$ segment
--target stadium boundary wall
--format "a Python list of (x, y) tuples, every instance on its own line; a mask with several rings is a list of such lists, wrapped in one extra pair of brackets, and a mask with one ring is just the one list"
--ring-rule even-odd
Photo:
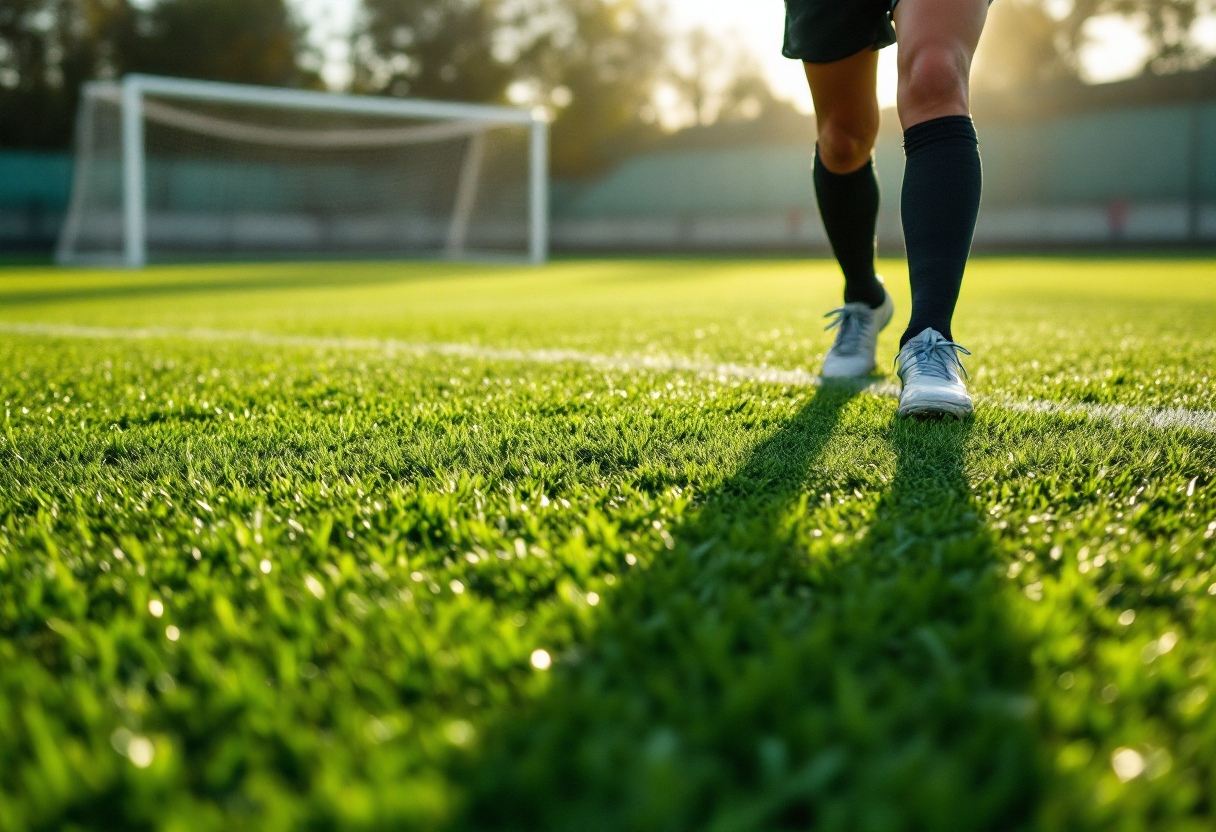
[[(979, 124), (985, 181), (984, 200), (975, 239), (977, 250), (1142, 246), (1216, 246), (1216, 100), (1198, 104), (1115, 110), (1024, 122)], [(566, 251), (764, 249), (776, 250), (827, 249), (827, 241), (816, 211), (811, 173), (812, 142), (804, 144), (656, 153), (629, 160), (601, 180), (555, 192), (554, 247)], [(878, 229), (880, 249), (903, 250), (898, 204), (904, 166), (901, 139), (889, 112), (875, 152), (883, 196)]]
[[(1216, 247), (1216, 102), (1117, 110), (980, 126), (986, 192), (976, 236), (977, 250), (1027, 250), (1136, 247)], [(552, 182), (552, 244), (557, 251), (615, 253), (661, 251), (827, 251), (827, 241), (817, 215), (810, 172), (811, 142), (803, 144), (655, 153), (630, 159), (602, 178), (588, 183)], [(66, 206), (72, 171), (68, 155), (0, 150), (0, 251), (51, 250)], [(903, 159), (898, 133), (887, 129), (880, 137), (876, 157), (884, 197), (878, 230), (881, 248), (890, 254), (903, 250), (898, 208)]]

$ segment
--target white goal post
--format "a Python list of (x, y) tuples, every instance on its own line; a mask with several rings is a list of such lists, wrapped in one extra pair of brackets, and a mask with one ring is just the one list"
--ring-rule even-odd
[(56, 254), (63, 264), (108, 263), (140, 268), (151, 260), (331, 256), (411, 256), (546, 262), (548, 251), (548, 122), (543, 111), (499, 106), (351, 95), (131, 74), (116, 82), (92, 82), (83, 88), (77, 123), (72, 195)]

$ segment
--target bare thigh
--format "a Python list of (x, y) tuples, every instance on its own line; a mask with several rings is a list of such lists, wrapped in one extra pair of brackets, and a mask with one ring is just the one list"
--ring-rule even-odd
[(876, 50), (867, 49), (845, 59), (829, 63), (803, 63), (812, 95), (816, 114), (820, 159), (828, 170), (834, 173), (849, 173), (863, 166), (870, 158), (879, 127), (879, 110), (876, 91), (878, 54)]

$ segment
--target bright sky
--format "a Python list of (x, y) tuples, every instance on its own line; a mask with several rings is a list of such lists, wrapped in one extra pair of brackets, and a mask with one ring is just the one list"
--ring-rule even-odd
[[(725, 37), (739, 39), (761, 64), (776, 96), (795, 102), (802, 111), (811, 112), (811, 100), (800, 64), (781, 56), (784, 21), (784, 0), (666, 0), (674, 29), (683, 30), (701, 27)], [(895, 91), (891, 89), (889, 97), (893, 103)], [(888, 61), (890, 71), (895, 65)]]
[[(781, 0), (667, 0), (673, 23), (678, 30), (700, 27), (742, 40), (762, 64), (771, 86), (778, 96), (794, 102), (803, 111), (810, 112), (812, 108), (804, 77), (797, 62), (786, 59), (780, 54), (783, 34), (784, 4)], [(1136, 74), (1142, 67), (1146, 52), (1145, 43), (1134, 26), (1123, 18), (1112, 15), (1091, 21), (1090, 33), (1093, 42), (1083, 54), (1086, 78), (1092, 82), (1114, 81)], [(896, 51), (893, 46), (880, 53), (879, 92), (880, 103), (884, 108), (895, 104), (897, 77), (895, 60)], [(1197, 39), (1216, 52), (1216, 16), (1207, 16), (1196, 29)]]
[[(781, 57), (784, 9), (783, 0), (666, 0), (674, 30), (685, 31), (698, 27), (741, 41), (761, 64), (774, 91), (779, 97), (792, 101), (803, 111), (811, 111), (811, 101), (799, 63)], [(1097, 82), (1117, 80), (1138, 73), (1144, 59), (1143, 41), (1133, 26), (1121, 18), (1110, 17), (1093, 21), (1091, 32), (1095, 40), (1084, 55), (1087, 80)], [(357, 0), (290, 0), (314, 27), (314, 39), (323, 46), (326, 57), (325, 78), (333, 86), (341, 86), (346, 80), (343, 68), (346, 56), (345, 35), (350, 29)], [(895, 48), (882, 51), (880, 58), (879, 98), (883, 107), (894, 105), (896, 83)], [(1208, 17), (1196, 29), (1197, 38), (1216, 52), (1216, 17)], [(649, 0), (658, 4), (665, 0)]]

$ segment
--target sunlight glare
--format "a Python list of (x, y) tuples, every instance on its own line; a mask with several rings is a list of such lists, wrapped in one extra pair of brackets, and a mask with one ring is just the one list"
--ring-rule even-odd
[(1093, 18), (1085, 24), (1084, 31), (1088, 41), (1081, 51), (1082, 76), (1088, 83), (1105, 83), (1132, 77), (1141, 71), (1149, 55), (1149, 44), (1143, 36), (1140, 24), (1119, 15), (1109, 14)]

